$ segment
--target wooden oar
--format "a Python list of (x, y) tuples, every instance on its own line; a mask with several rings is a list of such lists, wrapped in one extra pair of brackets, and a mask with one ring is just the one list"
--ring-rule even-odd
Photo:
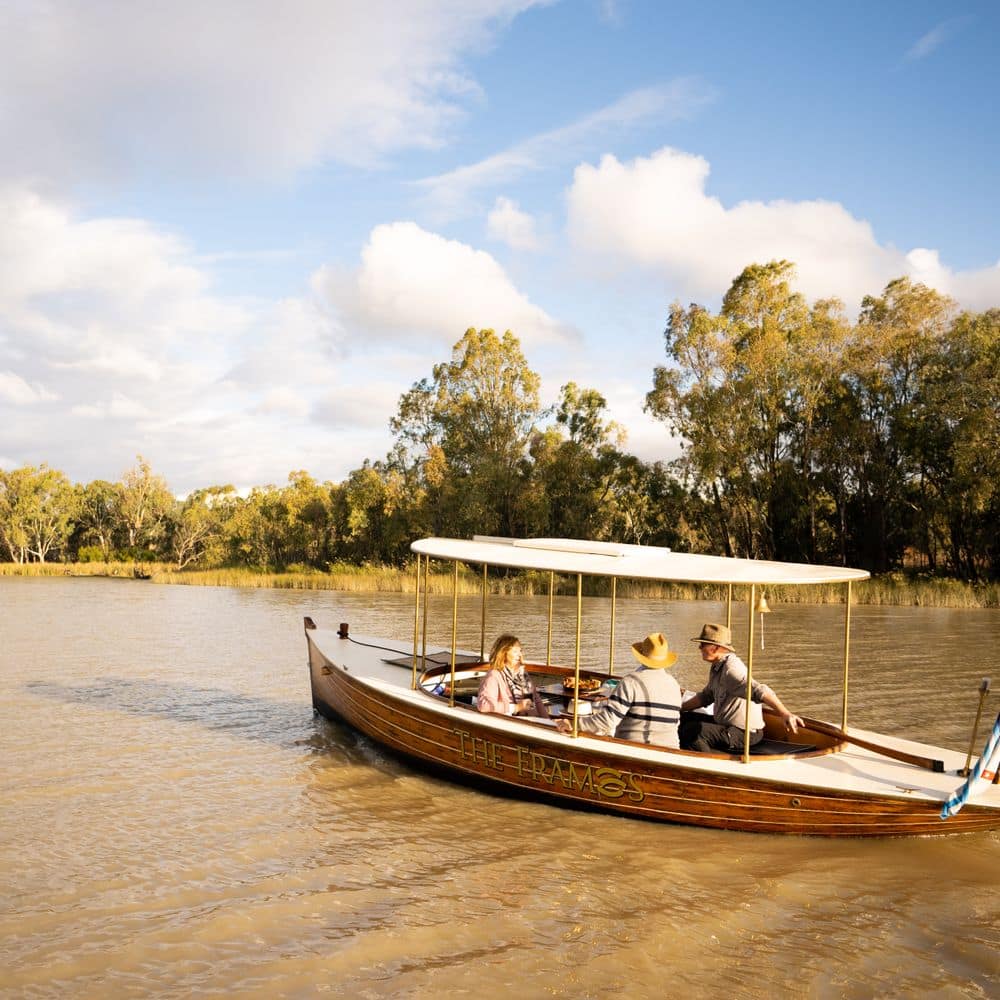
[(803, 719), (805, 729), (810, 729), (814, 731), (869, 750), (878, 754), (939, 773), (944, 772), (944, 761), (912, 754), (869, 741), (849, 734), (833, 725), (810, 719)]
[(990, 677), (984, 677), (979, 688), (979, 703), (973, 728), (966, 760), (965, 765), (961, 773), (967, 777), (970, 772), (970, 768), (972, 755), (975, 748), (976, 738), (985, 700), (990, 688)]

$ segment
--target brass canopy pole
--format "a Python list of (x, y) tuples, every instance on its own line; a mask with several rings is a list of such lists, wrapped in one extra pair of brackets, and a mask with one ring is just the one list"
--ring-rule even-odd
[(751, 583), (748, 604), (748, 644), (746, 694), (746, 706), (743, 763), (749, 763), (750, 749), (750, 722), (754, 641), (754, 614), (756, 602), (756, 585)]
[(428, 555), (424, 560), (423, 614), (422, 637), (421, 664), (421, 671), (426, 671), (427, 626), (428, 602), (429, 580), (429, 566), (430, 558)]
[(415, 589), (414, 625), (413, 640), (412, 663), (412, 689), (416, 690), (417, 684), (417, 671), (419, 628), (420, 594), (420, 579), (421, 555), (417, 553)]
[(480, 661), (484, 661), (485, 655), (485, 638), (486, 616), (487, 590), (487, 574), (488, 566), (485, 562), (483, 565), (482, 588), (481, 627), (480, 656)]
[(729, 583), (727, 590), (727, 609), (726, 624), (727, 628), (731, 628), (732, 604), (732, 583)]
[(615, 634), (616, 604), (616, 590), (617, 578), (612, 576), (611, 611), (610, 636), (609, 651), (609, 676), (614, 676), (614, 656)]
[(453, 597), (452, 620), (451, 663), (450, 706), (454, 708), (455, 700), (455, 688), (456, 682), (455, 678), (456, 666), (458, 585), (458, 561), (456, 560), (453, 566)]
[(846, 586), (846, 598), (844, 640), (844, 653), (843, 696), (841, 729), (846, 731), (848, 714), (848, 685), (849, 663), (850, 633), (852, 581), (848, 580)]
[(548, 609), (548, 629), (546, 655), (546, 666), (551, 665), (551, 654), (553, 623), (554, 576), (554, 571), (550, 571), (549, 576)]
[(575, 681), (573, 705), (573, 729), (572, 734), (575, 738), (578, 734), (578, 716), (581, 646), (582, 624), (582, 575), (577, 573), (577, 615), (575, 661)]

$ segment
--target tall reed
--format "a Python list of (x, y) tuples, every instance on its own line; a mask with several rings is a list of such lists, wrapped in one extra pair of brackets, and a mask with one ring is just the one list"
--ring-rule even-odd
[[(414, 568), (336, 563), (327, 572), (302, 568), (282, 572), (235, 567), (178, 570), (165, 563), (0, 563), (0, 576), (62, 577), (99, 576), (127, 579), (149, 579), (156, 583), (254, 588), (412, 593), (416, 582)], [(857, 604), (932, 607), (1000, 608), (1000, 583), (975, 585), (956, 580), (909, 576), (897, 573), (854, 583), (852, 597)], [(725, 600), (727, 587), (718, 585), (621, 579), (616, 590), (619, 597), (691, 600)], [(509, 572), (491, 571), (488, 578), (490, 593), (536, 596), (548, 594), (549, 573), (538, 571)], [(845, 587), (833, 584), (766, 588), (768, 599), (781, 603), (842, 603)], [(428, 591), (433, 594), (450, 594), (453, 588), (452, 565), (432, 560), (428, 574)], [(481, 569), (459, 564), (458, 591), (464, 595), (479, 593), (482, 583)], [(583, 579), (583, 592), (589, 596), (610, 596), (610, 579), (588, 577)], [(555, 577), (556, 595), (573, 595), (576, 591), (576, 577)], [(746, 587), (734, 589), (734, 600), (746, 600)]]

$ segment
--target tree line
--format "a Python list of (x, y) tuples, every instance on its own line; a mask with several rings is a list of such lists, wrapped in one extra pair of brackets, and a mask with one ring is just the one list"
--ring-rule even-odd
[(671, 306), (664, 333), (665, 363), (653, 370), (646, 408), (680, 444), (677, 460), (646, 462), (629, 453), (599, 391), (568, 383), (552, 405), (542, 405), (539, 382), (513, 333), (469, 328), (446, 360), (402, 395), (391, 425), (395, 445), (385, 458), (364, 463), (341, 482), (319, 482), (305, 471), (292, 471), (286, 485), (256, 487), (243, 497), (228, 485), (209, 486), (179, 500), (141, 456), (119, 481), (76, 484), (47, 466), (0, 470), (0, 544), (11, 561), (156, 560), (183, 567), (326, 568), (339, 561), (402, 565), (412, 539), (428, 535), (563, 536), (667, 546), (679, 550), (771, 559), (853, 565), (881, 574), (910, 566), (976, 583), (1000, 578), (1000, 309), (962, 313), (947, 296), (902, 277), (864, 300), (854, 323), (835, 299), (809, 303), (789, 286), (795, 270), (786, 260), (748, 266), (732, 283), (717, 313), (696, 304)]

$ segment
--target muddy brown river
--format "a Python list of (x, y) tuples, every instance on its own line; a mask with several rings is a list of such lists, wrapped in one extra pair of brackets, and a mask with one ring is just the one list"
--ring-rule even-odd
[[(430, 777), (349, 729), (316, 717), (311, 708), (302, 617), (308, 613), (323, 627), (347, 620), (353, 632), (410, 639), (414, 625), (411, 596), (172, 587), (131, 580), (0, 578), (0, 997), (513, 997), (973, 997), (1000, 997), (1000, 835), (845, 841), (721, 832), (651, 823), (507, 798)], [(982, 676), (993, 678), (978, 746), (1000, 706), (1000, 611), (857, 607), (853, 617), (850, 724), (967, 750)], [(840, 722), (842, 609), (773, 604), (753, 669), (796, 712)], [(618, 600), (615, 669), (629, 667), (628, 642), (662, 629), (682, 656), (675, 670), (686, 687), (700, 686), (706, 670), (689, 638), (726, 612), (718, 604)], [(528, 660), (545, 659), (547, 600), (503, 597), (489, 601), (489, 632), (518, 631)], [(585, 666), (607, 663), (609, 601), (585, 600)], [(554, 637), (554, 658), (571, 664), (575, 602), (559, 601), (566, 618)], [(431, 641), (449, 641), (450, 600), (430, 604)], [(467, 598), (461, 643), (479, 648), (479, 599)], [(745, 653), (745, 610), (734, 607), (737, 648)]]

